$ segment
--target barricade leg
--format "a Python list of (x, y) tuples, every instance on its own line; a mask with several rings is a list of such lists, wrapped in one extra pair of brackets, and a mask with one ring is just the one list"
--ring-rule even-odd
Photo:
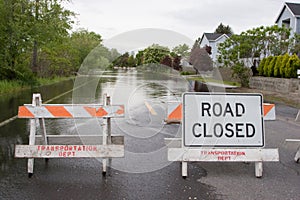
[(181, 168), (182, 166), (182, 177), (185, 178), (187, 177), (187, 169), (188, 171), (187, 166), (187, 162), (183, 162), (180, 164), (182, 164)]
[(294, 159), (296, 163), (299, 163), (300, 161), (300, 147), (299, 147), (295, 155), (295, 158)]
[[(111, 119), (109, 118), (104, 118), (103, 133), (103, 145), (111, 144)], [(106, 158), (103, 158), (102, 165), (103, 168), (102, 173), (104, 175), (106, 175), (107, 169), (107, 164), (110, 164), (111, 162), (111, 160)], [(104, 100), (104, 105), (106, 105), (106, 106), (111, 104), (110, 101), (110, 97), (106, 94), (105, 93), (103, 98)]]
[[(30, 130), (29, 141), (29, 145), (34, 145), (35, 143), (36, 126), (37, 120), (35, 119), (31, 119), (30, 122)], [(28, 175), (30, 178), (33, 174), (34, 163), (34, 159), (33, 158), (29, 158), (31, 159), (28, 159)]]
[(262, 177), (263, 169), (263, 163), (261, 162), (255, 162), (255, 174), (257, 178), (261, 178)]

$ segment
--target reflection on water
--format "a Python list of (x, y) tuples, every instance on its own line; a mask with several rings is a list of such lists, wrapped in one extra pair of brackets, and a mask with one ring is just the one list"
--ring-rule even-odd
[[(32, 93), (41, 93), (43, 102), (60, 94), (70, 90), (76, 88), (74, 91), (52, 101), (51, 104), (84, 104), (88, 103), (97, 104), (102, 104), (102, 100), (104, 93), (108, 93), (112, 98), (112, 104), (123, 104), (126, 108), (126, 112), (135, 110), (137, 112), (141, 111), (135, 108), (143, 106), (145, 101), (166, 101), (180, 98), (182, 93), (188, 90), (188, 83), (176, 73), (168, 68), (165, 69), (157, 68), (150, 69), (148, 65), (136, 70), (123, 70), (98, 72), (90, 76), (82, 76), (78, 77), (73, 81), (67, 81), (52, 85), (20, 92), (15, 94), (0, 97), (0, 111), (1, 109), (0, 121), (3, 121), (17, 114), (18, 106), (31, 103)], [(0, 173), (8, 170), (10, 166), (17, 162), (13, 157), (15, 144), (28, 144), (29, 124), (29, 120), (23, 119), (18, 119), (4, 126), (0, 127)], [(79, 133), (97, 134), (101, 133), (100, 127), (101, 120), (93, 119), (82, 119), (78, 120), (66, 119), (45, 119), (47, 134), (58, 135), (58, 134), (75, 135)], [(92, 129), (89, 127), (96, 127)], [(136, 120), (140, 120), (138, 117)]]

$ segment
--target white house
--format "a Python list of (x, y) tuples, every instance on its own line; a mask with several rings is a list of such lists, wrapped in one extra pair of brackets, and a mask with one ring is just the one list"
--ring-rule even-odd
[(218, 62), (217, 61), (218, 51), (218, 46), (219, 44), (224, 42), (225, 40), (229, 38), (229, 35), (225, 34), (213, 33), (204, 33), (201, 38), (200, 43), (200, 47), (205, 47), (206, 45), (210, 47), (211, 47), (211, 52), (212, 54), (210, 55), (214, 63)]
[(283, 7), (280, 13), (275, 22), (280, 27), (284, 26), (288, 28), (291, 28), (291, 36), (292, 38), (295, 33), (300, 34), (300, 4), (298, 3), (288, 3), (286, 2)]

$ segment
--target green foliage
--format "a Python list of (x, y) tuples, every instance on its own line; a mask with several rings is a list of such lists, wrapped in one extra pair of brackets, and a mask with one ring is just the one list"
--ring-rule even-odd
[(266, 76), (271, 77), (274, 75), (274, 70), (277, 58), (276, 56), (274, 57), (272, 57), (272, 58), (268, 65), (267, 69)]
[(277, 56), (271, 56), (262, 60), (259, 67), (259, 74), (262, 75), (270, 77), (295, 78), (297, 78), (297, 69), (300, 69), (300, 61), (299, 57), (295, 54), (294, 53), (291, 57), (287, 54), (283, 55)]
[(300, 60), (296, 54), (293, 54), (289, 59), (286, 65), (285, 70), (285, 77), (288, 78), (297, 78), (297, 69), (300, 69)]
[(282, 59), (282, 62), (279, 70), (280, 74), (280, 77), (285, 78), (286, 77), (285, 72), (285, 68), (289, 60), (289, 55), (287, 54), (285, 54)]
[(214, 33), (227, 34), (233, 34), (233, 32), (232, 28), (228, 25), (226, 26), (221, 23), (220, 24), (216, 29)]
[(243, 63), (238, 63), (232, 67), (233, 72), (233, 76), (240, 79), (241, 83), (241, 86), (244, 87), (249, 87), (250, 71), (250, 69), (246, 67), (245, 67)]
[[(240, 58), (250, 58), (250, 60), (254, 60), (256, 57), (260, 57), (264, 58), (270, 55), (274, 55), (274, 56), (286, 54), (290, 48), (294, 45), (294, 38), (289, 39), (290, 30), (284, 27), (279, 27), (276, 25), (268, 27), (263, 27), (263, 26), (249, 30), (245, 31), (238, 35), (233, 35), (227, 40), (221, 44), (219, 46), (218, 50), (220, 55), (218, 58), (219, 63), (224, 66), (228, 66), (230, 67), (240, 62)], [(260, 68), (260, 73), (265, 69)], [(266, 71), (263, 72), (266, 73)]]
[(136, 66), (136, 62), (134, 56), (132, 55), (131, 54), (128, 58), (127, 63), (129, 67), (135, 67)]
[(176, 54), (171, 56), (173, 57), (177, 55), (181, 56), (182, 57), (188, 57), (190, 53), (189, 54), (190, 47), (186, 44), (182, 44), (184, 45), (179, 45), (173, 48), (172, 51), (173, 52)]
[(157, 63), (161, 63), (160, 62), (165, 56), (170, 54), (170, 50), (166, 47), (160, 46), (156, 44), (154, 44), (144, 50), (143, 55), (143, 64)]
[(266, 58), (263, 58), (259, 64), (258, 69), (259, 74), (261, 77), (264, 73), (264, 67), (266, 60)]
[(274, 77), (280, 77), (281, 73), (280, 75), (280, 68), (282, 64), (283, 58), (283, 56), (281, 55), (277, 57), (276, 63), (274, 68), (274, 72), (273, 73)]

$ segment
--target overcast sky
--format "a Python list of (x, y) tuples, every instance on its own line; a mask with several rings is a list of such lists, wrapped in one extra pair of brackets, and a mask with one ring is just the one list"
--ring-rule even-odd
[[(234, 33), (239, 33), (246, 30), (263, 25), (266, 26), (273, 25), (281, 10), (284, 4), (285, 0), (73, 0), (66, 7), (78, 14), (77, 19), (79, 24), (75, 27), (82, 27), (100, 34), (104, 39), (108, 39), (119, 34), (137, 29), (148, 28), (165, 29), (177, 32), (184, 35), (193, 40), (201, 36), (205, 32), (213, 32), (220, 23), (228, 25), (233, 29)], [(288, 2), (296, 2), (300, 3), (300, 0), (288, 0)]]

